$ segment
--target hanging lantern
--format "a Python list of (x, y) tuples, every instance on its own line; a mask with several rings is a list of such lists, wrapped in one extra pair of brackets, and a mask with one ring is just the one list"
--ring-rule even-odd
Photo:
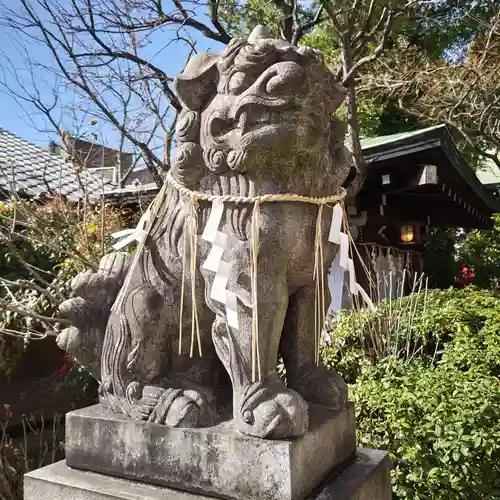
[(402, 226), (401, 227), (400, 234), (401, 242), (404, 243), (413, 243), (415, 239), (415, 234), (414, 229), (412, 225), (407, 224)]

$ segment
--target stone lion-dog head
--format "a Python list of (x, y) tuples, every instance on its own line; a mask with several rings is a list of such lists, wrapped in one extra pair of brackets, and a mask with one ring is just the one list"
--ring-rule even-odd
[(223, 54), (201, 53), (191, 60), (183, 72), (175, 81), (175, 88), (183, 106), (176, 125), (177, 147), (173, 162), (173, 174), (189, 188), (203, 188), (203, 179), (233, 173), (246, 173), (263, 183), (263, 191), (278, 189), (312, 195), (336, 192), (345, 180), (351, 168), (349, 153), (344, 146), (345, 127), (333, 114), (344, 100), (345, 92), (325, 65), (319, 52), (306, 46), (297, 47), (281, 40), (270, 39), (264, 27), (258, 26), (247, 39), (233, 39)]

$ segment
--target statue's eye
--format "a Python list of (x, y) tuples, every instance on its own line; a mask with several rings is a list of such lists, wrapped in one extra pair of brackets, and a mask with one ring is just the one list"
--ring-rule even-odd
[(255, 80), (250, 75), (243, 72), (235, 72), (231, 77), (229, 81), (228, 88), (229, 93), (235, 95), (240, 94), (250, 87)]

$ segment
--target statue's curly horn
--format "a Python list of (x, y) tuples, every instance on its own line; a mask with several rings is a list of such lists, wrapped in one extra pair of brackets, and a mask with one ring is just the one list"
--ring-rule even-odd
[(269, 31), (266, 26), (261, 25), (257, 25), (252, 31), (248, 38), (248, 43), (252, 43), (258, 40), (265, 39), (269, 39), (270, 37)]

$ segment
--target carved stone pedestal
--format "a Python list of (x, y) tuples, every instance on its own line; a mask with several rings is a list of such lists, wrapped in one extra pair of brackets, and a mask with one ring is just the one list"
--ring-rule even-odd
[(175, 428), (139, 421), (133, 421), (97, 405), (69, 413), (66, 418), (66, 463), (71, 467), (188, 491), (227, 498), (298, 500), (304, 498), (328, 476), (352, 460), (355, 453), (355, 419), (352, 405), (342, 412), (310, 408), (310, 430), (305, 436), (291, 440), (268, 440), (242, 435), (235, 430), (230, 420), (213, 427), (197, 429)]

